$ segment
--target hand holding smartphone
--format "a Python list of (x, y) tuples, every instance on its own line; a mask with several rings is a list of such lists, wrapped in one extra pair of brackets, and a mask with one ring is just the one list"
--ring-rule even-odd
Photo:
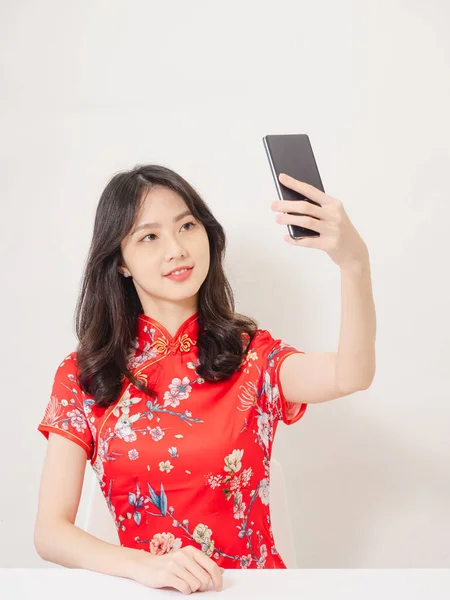
[[(283, 185), (279, 180), (280, 173), (284, 173), (296, 179), (307, 183), (325, 192), (317, 166), (308, 135), (304, 134), (283, 134), (279, 135), (267, 135), (263, 137), (263, 141), (278, 194), (279, 200), (305, 200), (320, 207), (318, 203)], [(320, 237), (319, 233), (310, 229), (295, 225), (287, 224), (290, 236), (294, 239), (300, 239), (304, 237)], [(303, 213), (286, 213), (300, 215)]]

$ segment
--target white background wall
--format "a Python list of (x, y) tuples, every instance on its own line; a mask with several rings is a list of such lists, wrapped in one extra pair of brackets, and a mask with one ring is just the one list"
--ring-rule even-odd
[(142, 163), (161, 163), (181, 172), (201, 193), (228, 233), (227, 271), (235, 291), (238, 311), (251, 315), (278, 336), (308, 352), (337, 350), (341, 302), (339, 269), (323, 251), (291, 246), (282, 240), (287, 230), (276, 223), (269, 207), (276, 194), (261, 138), (273, 133), (308, 133), (327, 192), (340, 199), (370, 249), (377, 318), (377, 377), (369, 390), (309, 408), (301, 421), (290, 428), (280, 425), (274, 451), (285, 468), (299, 566), (307, 568), (384, 567), (450, 567), (450, 386), (449, 197), (450, 77), (449, 6), (445, 0), (404, 0), (277, 2), (172, 2), (88, 0), (73, 2), (16, 0), (0, 3), (1, 207), (0, 232), (2, 267), (2, 400), (0, 526), (0, 566), (42, 566), (32, 542), (38, 489), (46, 442), (36, 428), (47, 403), (57, 365), (75, 346), (73, 314), (100, 193), (114, 172)]

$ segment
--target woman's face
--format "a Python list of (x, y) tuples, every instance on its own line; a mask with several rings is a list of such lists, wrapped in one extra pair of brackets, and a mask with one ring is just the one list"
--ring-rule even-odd
[[(121, 271), (126, 270), (131, 274), (145, 313), (151, 314), (159, 311), (167, 302), (181, 304), (186, 308), (197, 309), (196, 296), (208, 273), (210, 261), (209, 243), (206, 230), (201, 222), (197, 221), (190, 212), (181, 196), (166, 187), (158, 185), (145, 192), (136, 221), (131, 230), (121, 244), (122, 254), (124, 261)], [(194, 267), (185, 281), (175, 281), (165, 276), (168, 272), (185, 266)]]

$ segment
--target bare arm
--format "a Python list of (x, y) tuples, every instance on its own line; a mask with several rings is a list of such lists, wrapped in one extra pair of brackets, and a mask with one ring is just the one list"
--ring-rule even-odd
[(222, 583), (222, 569), (199, 549), (192, 546), (187, 546), (175, 552), (160, 556), (155, 556), (145, 551), (118, 546), (101, 540), (74, 525), (82, 490), (86, 461), (86, 452), (77, 444), (57, 434), (50, 433), (41, 481), (34, 539), (35, 547), (39, 555), (45, 560), (70, 568), (79, 568), (132, 579), (148, 587), (172, 587), (187, 595), (198, 590), (205, 591), (211, 581), (216, 590), (220, 590)]
[(38, 554), (45, 560), (70, 568), (81, 568), (123, 577), (131, 577), (130, 568), (134, 557), (139, 551), (104, 542), (74, 525), (81, 495), (86, 462), (86, 452), (78, 445), (57, 434), (50, 433), (41, 481), (38, 509), (35, 528), (34, 543)]

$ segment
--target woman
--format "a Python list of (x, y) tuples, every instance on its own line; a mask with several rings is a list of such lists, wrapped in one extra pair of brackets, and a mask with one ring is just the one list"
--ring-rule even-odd
[[(308, 403), (330, 400), (367, 387), (373, 377), (366, 331), (365, 370), (360, 364), (350, 365), (346, 353), (339, 365), (336, 353), (305, 354), (275, 338), (251, 319), (235, 313), (233, 294), (223, 269), (226, 234), (198, 193), (178, 174), (162, 166), (148, 165), (115, 175), (104, 189), (97, 209), (92, 242), (76, 312), (78, 349), (64, 358), (56, 372), (50, 400), (38, 429), (49, 439), (42, 478), (35, 534), (35, 547), (42, 558), (58, 564), (131, 578), (151, 587), (172, 587), (186, 593), (206, 589), (211, 581), (220, 590), (223, 568), (286, 568), (273, 540), (269, 507), (269, 469), (273, 440), (279, 420), (292, 425), (304, 415)], [(75, 527), (86, 458), (90, 460), (119, 533), (121, 546), (110, 545)], [(365, 246), (353, 227), (351, 240), (330, 250), (352, 273), (369, 262)], [(323, 206), (308, 205), (300, 211), (311, 216), (323, 242), (329, 242), (326, 227), (333, 223), (327, 212), (334, 199), (310, 187)], [(308, 225), (304, 218), (285, 214), (280, 222)], [(302, 182), (286, 179), (286, 185), (305, 186)], [(279, 211), (288, 209), (287, 202), (275, 203)]]

